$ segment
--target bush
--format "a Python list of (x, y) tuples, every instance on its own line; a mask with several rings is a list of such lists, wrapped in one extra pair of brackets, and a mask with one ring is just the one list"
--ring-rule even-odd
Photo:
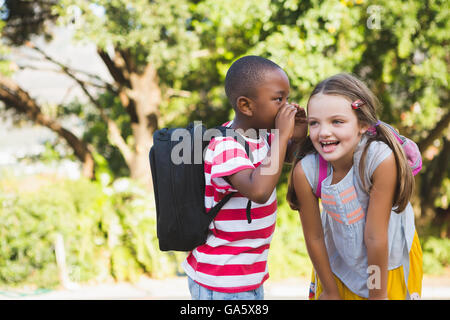
[(26, 283), (38, 283), (53, 287), (58, 281), (58, 275), (54, 251), (54, 241), (57, 234), (61, 234), (65, 241), (67, 264), (71, 267), (70, 271), (81, 270), (82, 280), (88, 279), (97, 272), (100, 266), (96, 258), (101, 246), (97, 245), (103, 236), (97, 226), (102, 216), (102, 211), (106, 210), (105, 204), (108, 200), (95, 184), (83, 180), (76, 182), (66, 182), (35, 192), (27, 192), (12, 194), (2, 194), (0, 211), (0, 215), (2, 223), (0, 227), (0, 281), (7, 284)]
[(64, 240), (66, 259), (70, 280), (77, 282), (81, 282), (93, 279), (103, 281), (113, 276), (117, 280), (136, 280), (144, 272), (154, 277), (161, 277), (176, 273), (181, 255), (162, 253), (157, 248), (154, 210), (147, 192), (126, 179), (116, 181), (111, 187), (103, 187), (98, 183), (85, 180), (71, 181), (59, 181), (36, 191), (22, 191), (18, 189), (0, 192), (0, 218), (2, 222), (0, 226), (0, 283), (12, 286), (32, 283), (42, 287), (55, 287), (59, 282), (54, 246), (56, 235), (61, 234)]
[(291, 209), (285, 199), (287, 188), (287, 183), (277, 186), (277, 199), (278, 203), (277, 222), (275, 231), (270, 248), (268, 261), (269, 265), (269, 272), (271, 277), (275, 279), (288, 277), (311, 276), (312, 264), (308, 255), (298, 212)]
[(448, 267), (450, 262), (450, 239), (446, 238), (439, 238), (431, 236), (425, 238), (422, 244), (423, 256), (423, 265), (424, 273), (429, 274), (439, 275), (443, 273), (445, 267)]

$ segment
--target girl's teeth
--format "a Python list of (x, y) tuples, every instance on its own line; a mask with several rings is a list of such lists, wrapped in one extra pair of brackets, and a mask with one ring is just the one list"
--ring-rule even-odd
[(340, 142), (322, 142), (322, 148), (325, 153), (333, 152), (336, 149), (337, 145)]

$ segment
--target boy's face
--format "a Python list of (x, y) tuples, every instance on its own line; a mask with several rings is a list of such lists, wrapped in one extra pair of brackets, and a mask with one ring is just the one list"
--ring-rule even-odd
[(266, 72), (264, 81), (256, 90), (256, 96), (252, 99), (254, 103), (255, 107), (252, 118), (253, 128), (258, 129), (275, 129), (275, 119), (279, 110), (288, 100), (290, 89), (289, 79), (283, 70), (279, 69), (275, 69)]

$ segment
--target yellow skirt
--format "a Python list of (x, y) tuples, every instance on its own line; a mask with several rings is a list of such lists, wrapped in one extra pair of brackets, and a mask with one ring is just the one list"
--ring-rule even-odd
[[(408, 278), (408, 289), (411, 299), (420, 299), (421, 297), (423, 272), (422, 265), (422, 251), (417, 233), (416, 231), (415, 234), (409, 256), (410, 262), (410, 270)], [(401, 265), (400, 267), (389, 271), (388, 275), (387, 292), (389, 300), (405, 300), (407, 291), (405, 285), (403, 268)], [(366, 300), (366, 298), (361, 297), (349, 290), (341, 280), (334, 276), (341, 298), (345, 300)], [(322, 286), (318, 278), (313, 270), (309, 295), (309, 300), (316, 300), (322, 292)]]

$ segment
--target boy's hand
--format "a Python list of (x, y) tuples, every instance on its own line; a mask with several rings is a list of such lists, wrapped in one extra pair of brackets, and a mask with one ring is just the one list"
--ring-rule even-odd
[(294, 132), (295, 120), (295, 115), (297, 112), (297, 108), (293, 105), (285, 103), (279, 110), (275, 120), (275, 129), (279, 129), (279, 133), (280, 139), (284, 139), (286, 141), (291, 138)]
[(308, 126), (306, 118), (306, 114), (305, 109), (299, 106), (298, 104), (292, 103), (297, 109), (297, 112), (295, 116), (295, 125), (293, 134), (291, 138), (294, 142), (300, 141), (306, 137), (307, 135), (307, 130)]
[(295, 120), (293, 133), (288, 144), (285, 160), (283, 160), (287, 163), (291, 163), (294, 159), (295, 155), (297, 152), (301, 143), (303, 142), (307, 135), (307, 128), (308, 128), (305, 109), (300, 107), (298, 104), (292, 103), (291, 105), (297, 109), (294, 120)]

